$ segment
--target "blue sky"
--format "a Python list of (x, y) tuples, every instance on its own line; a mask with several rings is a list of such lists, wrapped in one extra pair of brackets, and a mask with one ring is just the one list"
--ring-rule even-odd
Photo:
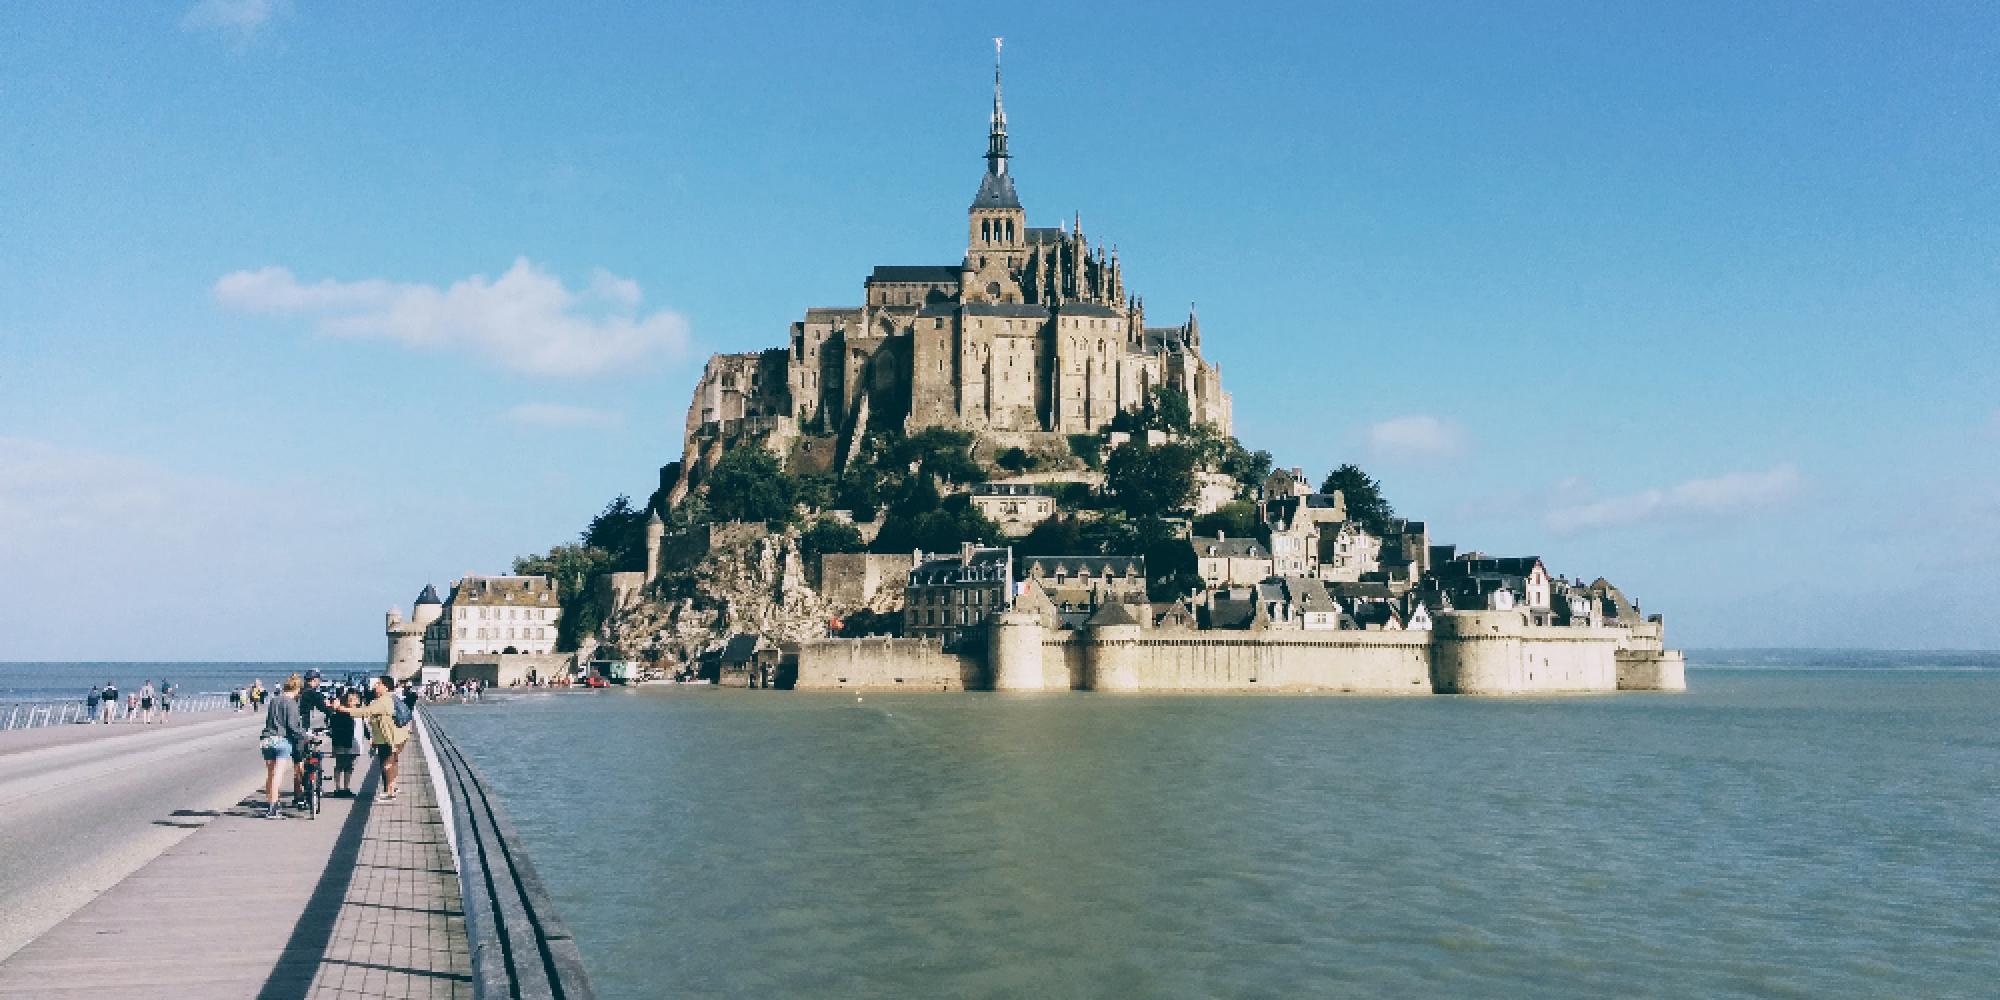
[(1085, 232), (1115, 244), (1156, 321), (1198, 303), (1206, 346), (1236, 398), (1239, 437), (1313, 473), (1358, 461), (1441, 542), (1548, 559), (1554, 571), (1619, 581), (1688, 645), (2000, 646), (2000, 620), (1985, 603), (2000, 547), (2000, 27), (1991, 5), (1468, 4), (1217, 7), (1010, 4), (999, 8), (219, 2), (13, 5), (0, 9), (0, 597), (11, 611), (0, 658), (374, 658), (381, 612), (421, 588), (567, 539), (614, 493), (643, 496), (678, 450), (688, 391), (707, 353), (776, 346), (806, 306), (854, 304), (872, 264), (956, 262), (984, 148), (992, 35), (1004, 35), (1014, 170), (1032, 225), (1081, 215)]

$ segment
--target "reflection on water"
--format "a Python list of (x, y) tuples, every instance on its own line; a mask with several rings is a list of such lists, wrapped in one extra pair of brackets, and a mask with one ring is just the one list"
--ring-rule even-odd
[(1699, 671), (1692, 694), (1536, 699), (1042, 695), (853, 695), (669, 689), (536, 695), (446, 710), (443, 720), (502, 793), (605, 996), (881, 997), (1774, 996), (1991, 996), (2000, 930), (2000, 674)]

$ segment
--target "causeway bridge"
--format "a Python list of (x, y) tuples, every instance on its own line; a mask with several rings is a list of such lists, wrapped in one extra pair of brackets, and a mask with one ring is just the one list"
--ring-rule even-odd
[(357, 763), (357, 798), (326, 798), (319, 818), (261, 819), (263, 770), (254, 748), (261, 718), (248, 713), (154, 727), (68, 725), (0, 734), (0, 900), (0, 995), (46, 998), (590, 998), (593, 994), (579, 955), (502, 809), (432, 713), (420, 708), (394, 802), (375, 800), (375, 778)]

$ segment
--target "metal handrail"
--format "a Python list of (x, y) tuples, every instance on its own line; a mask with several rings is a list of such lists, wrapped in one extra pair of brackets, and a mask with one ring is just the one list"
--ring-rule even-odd
[(495, 797), (489, 794), (476, 769), (438, 725), (429, 709), (418, 708), (421, 723), (445, 776), (456, 849), (475, 999), (519, 998), (523, 1000), (590, 1000), (595, 996), (575, 941), (553, 905), (516, 832)]
[[(81, 698), (56, 701), (44, 701), (0, 703), (0, 731), (97, 721)], [(214, 711), (227, 707), (227, 694), (204, 693), (200, 694), (176, 696), (173, 702), (175, 715)], [(121, 713), (117, 721), (122, 722), (126, 719), (122, 707), (115, 710)]]

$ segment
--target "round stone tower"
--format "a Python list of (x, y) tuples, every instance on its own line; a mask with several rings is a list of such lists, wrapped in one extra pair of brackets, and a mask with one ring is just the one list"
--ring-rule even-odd
[(392, 608), (387, 615), (386, 631), (388, 642), (387, 672), (399, 680), (414, 677), (420, 674), (424, 658), (424, 637), (426, 629), (442, 615), (442, 603), (433, 586), (427, 584), (414, 603), (410, 619), (404, 622), (399, 611)]
[(442, 603), (434, 587), (428, 583), (413, 604), (411, 623), (421, 629), (435, 622), (442, 615)]
[(1133, 623), (1104, 623), (1090, 626), (1090, 640), (1086, 649), (1087, 689), (1094, 691), (1135, 691), (1139, 689), (1138, 668), (1139, 648), (1137, 644), (1141, 634), (1141, 625)]
[(1526, 627), (1524, 614), (1517, 611), (1443, 612), (1435, 616), (1432, 634), (1432, 684), (1436, 693), (1477, 694), (1504, 694), (1524, 689), (1522, 639)]
[(988, 660), (994, 691), (1042, 690), (1043, 686), (1042, 650), (1043, 626), (1038, 616), (1028, 611), (1006, 611), (988, 620)]
[(643, 573), (644, 582), (650, 584), (658, 575), (665, 531), (665, 524), (659, 513), (658, 508), (653, 508), (650, 513), (645, 530), (646, 563)]

